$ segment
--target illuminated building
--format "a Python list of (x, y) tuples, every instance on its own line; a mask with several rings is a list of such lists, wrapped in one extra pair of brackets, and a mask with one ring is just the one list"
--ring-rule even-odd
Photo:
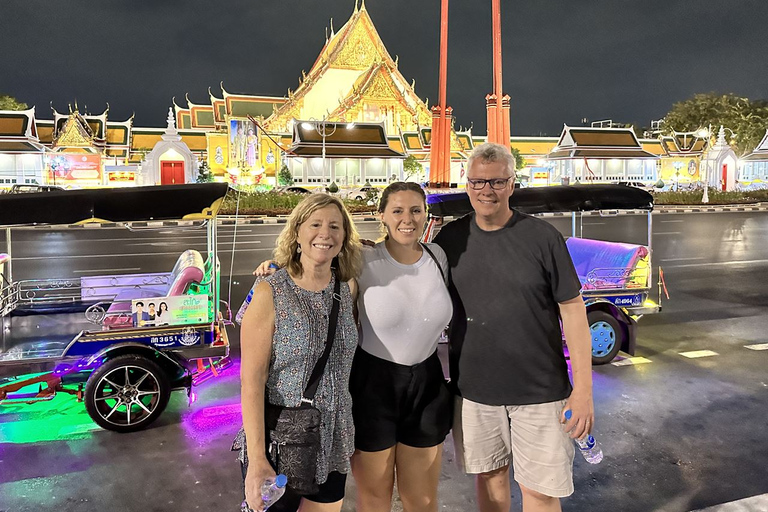
[(552, 170), (548, 174), (548, 181), (544, 184), (535, 179), (532, 185), (565, 184), (622, 181), (637, 181), (652, 184), (657, 180), (656, 162), (659, 157), (643, 149), (633, 130), (629, 128), (570, 127), (566, 125), (556, 145), (546, 157), (548, 167)]

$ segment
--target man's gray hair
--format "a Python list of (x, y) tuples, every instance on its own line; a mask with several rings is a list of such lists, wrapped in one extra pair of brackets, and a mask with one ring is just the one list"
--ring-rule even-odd
[(515, 171), (516, 161), (509, 148), (500, 144), (492, 143), (485, 143), (475, 147), (468, 160), (467, 167), (468, 171), (477, 158), (484, 163), (488, 163), (499, 162), (504, 163), (509, 174), (514, 178), (516, 175)]

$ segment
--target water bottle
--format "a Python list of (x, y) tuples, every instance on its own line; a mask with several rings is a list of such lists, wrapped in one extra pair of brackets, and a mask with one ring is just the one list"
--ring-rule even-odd
[[(588, 463), (593, 464), (597, 464), (601, 462), (603, 458), (603, 453), (600, 446), (592, 435), (588, 434), (585, 438), (575, 440), (580, 452)], [(572, 416), (571, 410), (565, 410), (565, 417), (568, 421)]]
[[(247, 308), (251, 301), (253, 296), (254, 290), (260, 281), (261, 282), (264, 278), (264, 276), (260, 276), (256, 278), (254, 283), (237, 313), (235, 317), (235, 321), (240, 325), (242, 324), (242, 319), (244, 315)], [(272, 262), (267, 268), (277, 270), (280, 269), (276, 263)]]
[[(263, 505), (263, 510), (266, 510), (283, 496), (287, 482), (287, 477), (283, 474), (279, 474), (274, 479), (270, 478), (265, 480), (261, 488), (261, 497)], [(241, 512), (253, 512), (252, 510), (244, 500), (241, 506)]]

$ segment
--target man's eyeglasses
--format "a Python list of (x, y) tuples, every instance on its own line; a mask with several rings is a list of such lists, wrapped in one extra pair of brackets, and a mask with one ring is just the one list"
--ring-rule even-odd
[(506, 178), (480, 179), (467, 179), (467, 182), (473, 190), (482, 190), (488, 183), (493, 190), (500, 190), (504, 189), (508, 182), (512, 178), (511, 176)]

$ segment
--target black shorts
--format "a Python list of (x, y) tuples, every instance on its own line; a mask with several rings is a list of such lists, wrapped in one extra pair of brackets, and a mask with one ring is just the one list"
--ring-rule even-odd
[(300, 504), (302, 498), (313, 502), (322, 503), (334, 503), (343, 499), (345, 495), (345, 488), (347, 475), (333, 471), (328, 476), (326, 482), (319, 485), (319, 492), (311, 495), (299, 495), (292, 491), (289, 482), (283, 495), (276, 503), (269, 507), (269, 512), (296, 512)]
[(355, 428), (355, 447), (361, 451), (374, 452), (390, 448), (399, 443), (414, 447), (433, 447), (443, 442), (451, 427), (453, 398), (446, 384), (440, 361), (436, 353), (417, 365), (409, 366), (394, 363), (372, 355), (358, 347), (353, 364), (350, 379), (350, 390), (353, 402), (352, 410)]

